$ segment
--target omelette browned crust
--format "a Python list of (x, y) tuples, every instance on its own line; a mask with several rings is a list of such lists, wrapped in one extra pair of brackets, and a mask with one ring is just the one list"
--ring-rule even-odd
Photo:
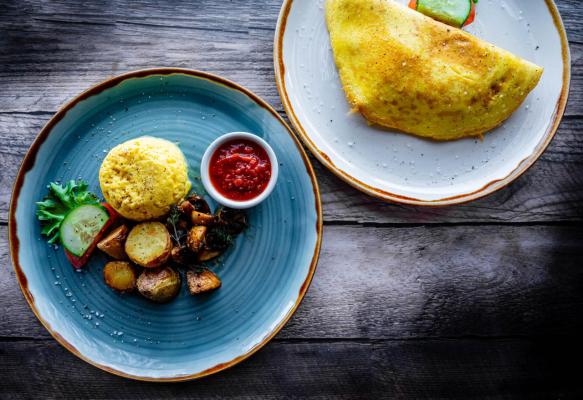
[(440, 140), (452, 140), (470, 136), (478, 136), (494, 128), (510, 117), (539, 82), (544, 69), (456, 28), (441, 23), (390, 0), (327, 0), (326, 16), (336, 63), (349, 103), (372, 123), (420, 136)]

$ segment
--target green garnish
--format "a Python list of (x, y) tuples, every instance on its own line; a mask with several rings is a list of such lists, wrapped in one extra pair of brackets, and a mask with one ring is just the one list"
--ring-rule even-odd
[(209, 249), (214, 250), (225, 250), (231, 245), (234, 240), (234, 236), (227, 232), (227, 228), (221, 225), (216, 225), (209, 229), (206, 235), (206, 244)]
[(37, 207), (36, 215), (42, 226), (41, 234), (47, 236), (49, 244), (55, 244), (60, 242), (60, 227), (67, 214), (74, 209), (82, 205), (99, 204), (98, 198), (92, 193), (88, 191), (88, 183), (83, 181), (78, 182), (71, 180), (64, 187), (57, 183), (53, 182), (48, 185), (49, 192), (44, 200), (36, 203)]
[(207, 249), (221, 251), (227, 249), (234, 241), (237, 235), (243, 232), (249, 225), (247, 215), (244, 211), (232, 209), (224, 207), (219, 207), (215, 214), (217, 217), (217, 224), (210, 227), (206, 235), (206, 245)]
[(179, 221), (180, 217), (180, 211), (179, 211), (177, 206), (173, 205), (170, 210), (170, 212), (167, 219), (167, 224), (173, 227), (173, 232), (171, 232), (171, 235), (175, 242), (180, 246), (180, 240), (182, 236), (178, 234), (178, 230), (176, 226), (176, 225)]

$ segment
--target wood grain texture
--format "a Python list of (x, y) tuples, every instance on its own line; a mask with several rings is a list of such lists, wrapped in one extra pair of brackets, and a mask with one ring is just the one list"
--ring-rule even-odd
[(557, 0), (571, 42), (573, 82), (566, 117), (553, 143), (531, 170), (503, 191), (471, 204), (437, 210), (382, 203), (348, 187), (313, 159), (321, 189), (326, 227), (320, 262), (310, 290), (297, 313), (272, 343), (239, 366), (200, 381), (178, 384), (153, 384), (129, 381), (103, 372), (75, 358), (53, 340), (36, 319), (21, 295), (9, 260), (6, 223), (12, 183), (23, 155), (39, 130), (61, 105), (92, 85), (108, 77), (135, 69), (164, 66), (193, 68), (219, 74), (244, 85), (268, 101), (285, 117), (274, 82), (272, 42), (281, 0), (172, 0), (99, 0), (80, 2), (61, 0), (1, 0), (0, 5), (0, 307), (0, 399), (41, 398), (151, 399), (166, 398), (311, 398), (315, 399), (342, 398), (583, 398), (577, 366), (583, 354), (581, 308), (583, 304), (583, 216), (583, 48), (583, 9), (579, 0)]
[(221, 398), (246, 399), (268, 398), (273, 399), (385, 399), (454, 398), (458, 399), (515, 398), (543, 399), (554, 398), (579, 398), (583, 395), (579, 371), (570, 367), (579, 363), (583, 347), (577, 338), (561, 337), (551, 341), (532, 339), (459, 340), (379, 341), (292, 342), (275, 340), (251, 358), (227, 371), (197, 381), (174, 384), (147, 383), (130, 381), (105, 373), (76, 358), (53, 341), (0, 342), (0, 364), (3, 368), (3, 377), (0, 381), (0, 397), (5, 400), (28, 398), (59, 399), (67, 398), (116, 399), (157, 399), (161, 398), (184, 399)]
[[(583, 228), (563, 226), (477, 226), (390, 228), (369, 228), (354, 226), (330, 226), (325, 231), (321, 259), (311, 287), (299, 310), (277, 337), (281, 338), (324, 339), (378, 339), (480, 336), (519, 336), (579, 333), (583, 331), (583, 322), (580, 317), (583, 286)], [(8, 255), (5, 250), (0, 256), (3, 272), (0, 276), (0, 302), (6, 310), (0, 317), (0, 337), (49, 338), (48, 334), (36, 320), (21, 294), (8, 260)], [(0, 248), (6, 248), (6, 229), (0, 229)]]

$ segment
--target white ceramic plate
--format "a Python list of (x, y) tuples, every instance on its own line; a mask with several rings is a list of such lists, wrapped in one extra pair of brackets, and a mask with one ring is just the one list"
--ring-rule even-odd
[[(549, 144), (557, 129), (567, 101), (570, 78), (570, 58), (567, 40), (560, 16), (552, 0), (481, 0), (478, 5), (476, 22), (465, 29), (469, 32), (538, 64), (546, 68), (541, 81), (515, 114), (500, 127), (484, 136), (484, 140), (470, 139), (441, 143), (369, 126), (363, 117), (356, 113), (352, 114), (337, 73), (325, 21), (324, 0), (286, 0), (282, 7), (275, 36), (274, 59), (278, 89), (288, 116), (304, 142), (321, 162), (346, 182), (371, 195), (387, 200), (420, 205), (449, 205), (477, 199), (504, 187), (523, 173), (535, 162)], [(409, 0), (397, 0), (405, 5)]]

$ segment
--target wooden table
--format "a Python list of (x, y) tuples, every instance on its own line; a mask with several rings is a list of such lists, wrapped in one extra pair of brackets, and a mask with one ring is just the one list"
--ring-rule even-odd
[(77, 359), (54, 341), (35, 318), (19, 290), (10, 261), (7, 243), (7, 215), (13, 180), (22, 157), (40, 128), (62, 104), (86, 88), (110, 76), (136, 69), (165, 66), (193, 68), (220, 74), (251, 89), (284, 114), (273, 79), (272, 42), (281, 0), (186, 0), (182, 1), (120, 0), (72, 1), (0, 0), (0, 364), (0, 398), (126, 398), (271, 397), (351, 398), (520, 397), (562, 398), (583, 396), (581, 359), (583, 323), (583, 196), (583, 9), (579, 0), (557, 0), (569, 34), (573, 63), (573, 80), (568, 110), (556, 139), (533, 168), (508, 188), (481, 201), (451, 208), (429, 209), (386, 204), (366, 196), (344, 184), (313, 160), (321, 187), (326, 231), (319, 265), (309, 293), (293, 319), (271, 343), (247, 361), (227, 371), (199, 381), (176, 384), (140, 383), (109, 375)]

